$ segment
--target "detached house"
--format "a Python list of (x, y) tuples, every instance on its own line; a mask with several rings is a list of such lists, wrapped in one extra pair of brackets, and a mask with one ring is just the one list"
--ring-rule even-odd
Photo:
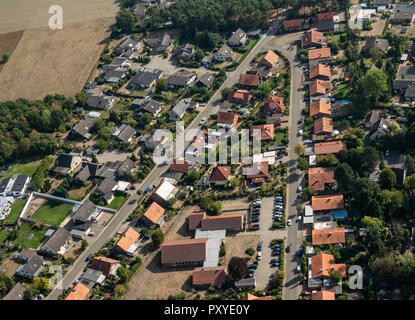
[(115, 244), (114, 250), (121, 253), (131, 257), (133, 257), (135, 253), (138, 248), (138, 244), (136, 243), (138, 240), (140, 236), (138, 232), (133, 229), (130, 226), (122, 236), (120, 240)]
[(230, 47), (225, 44), (214, 54), (213, 58), (214, 60), (222, 62), (226, 61), (233, 60), (234, 53), (231, 49)]
[(113, 191), (117, 184), (113, 177), (106, 177), (101, 183), (95, 191), (95, 193), (98, 197), (98, 198), (103, 200), (104, 202), (108, 204), (113, 200), (114, 196), (114, 195)]
[(72, 129), (72, 133), (79, 136), (80, 137), (85, 139), (89, 139), (92, 135), (89, 133), (90, 131), (93, 127), (96, 120), (97, 119), (91, 118), (87, 118), (85, 119), (80, 121), (76, 124), (74, 125)]
[(317, 119), (314, 122), (314, 134), (319, 135), (325, 134), (329, 134), (333, 133), (333, 127), (332, 118), (322, 117)]
[(324, 38), (323, 33), (316, 31), (309, 31), (304, 33), (301, 39), (301, 47), (304, 48), (321, 48), (324, 44)]
[(175, 196), (178, 190), (176, 187), (167, 180), (163, 180), (161, 184), (158, 187), (153, 193), (150, 198), (160, 204), (163, 204)]
[(284, 112), (285, 108), (284, 103), (284, 99), (281, 97), (276, 96), (272, 96), (266, 99), (265, 98), (262, 109), (262, 113), (266, 114), (267, 115), (277, 114), (281, 114)]
[(230, 129), (235, 127), (238, 121), (239, 116), (240, 115), (232, 112), (223, 112), (219, 111), (217, 115), (217, 123), (219, 127), (226, 128)]
[(343, 197), (342, 193), (337, 195), (333, 195), (313, 196), (312, 199), (312, 208), (314, 212), (327, 212), (344, 209), (344, 204)]
[(199, 78), (197, 82), (197, 85), (202, 86), (206, 86), (204, 87), (210, 88), (214, 83), (215, 78), (214, 75), (208, 72), (206, 72), (200, 77)]
[(269, 50), (265, 55), (258, 63), (260, 65), (262, 65), (268, 68), (272, 68), (276, 66), (279, 59), (279, 57), (273, 50)]
[(169, 120), (171, 121), (175, 121), (181, 119), (184, 115), (188, 109), (192, 109), (197, 108), (198, 104), (197, 102), (193, 102), (191, 98), (187, 98), (179, 101), (170, 112), (169, 116)]
[(309, 89), (310, 93), (310, 96), (314, 97), (319, 96), (325, 96), (331, 89), (331, 83), (332, 82), (323, 80), (316, 79), (312, 81), (311, 81)]
[(178, 60), (189, 61), (193, 58), (195, 51), (195, 46), (192, 44), (191, 44), (188, 43), (183, 46), (176, 49), (172, 54), (172, 59)]
[(317, 191), (332, 190), (336, 182), (334, 178), (334, 168), (332, 167), (315, 167), (313, 168), (309, 168), (308, 171), (308, 185), (315, 191)]
[(120, 265), (118, 260), (111, 259), (106, 257), (95, 257), (94, 259), (93, 257), (91, 268), (102, 272), (102, 274), (108, 277), (112, 275), (116, 275), (116, 271), (117, 269)]
[(122, 55), (131, 50), (133, 51), (138, 50), (140, 49), (142, 45), (141, 42), (130, 38), (131, 37), (125, 36), (121, 41), (116, 47), (114, 50), (114, 53), (119, 56)]
[(330, 80), (331, 74), (330, 68), (328, 65), (320, 64), (320, 63), (315, 65), (310, 68), (309, 76), (310, 80), (318, 79), (321, 80)]
[(42, 245), (38, 251), (42, 254), (50, 255), (54, 256), (63, 255), (73, 246), (71, 235), (69, 231), (64, 228), (59, 227), (52, 235), (47, 241), (47, 242)]
[(170, 35), (171, 34), (166, 33), (160, 38), (151, 39), (147, 40), (147, 43), (152, 50), (153, 50), (153, 54), (160, 54), (162, 53), (171, 51), (174, 42)]
[(228, 44), (232, 46), (236, 46), (245, 45), (248, 39), (247, 35), (242, 29), (238, 28), (232, 35), (228, 40)]
[(130, 82), (129, 86), (134, 90), (138, 90), (152, 87), (155, 83), (161, 76), (162, 75), (162, 71), (157, 69), (152, 70), (142, 69), (137, 72), (137, 73)]
[(345, 234), (345, 229), (343, 228), (329, 228), (331, 229), (326, 229), (312, 230), (312, 243), (314, 246), (317, 245), (341, 244), (342, 244), (346, 243)]
[(66, 154), (60, 153), (62, 154), (59, 154), (56, 160), (57, 165), (53, 172), (59, 175), (65, 175), (70, 174), (76, 171), (80, 168), (82, 163), (82, 159), (80, 155), (76, 154)]
[(199, 238), (197, 239), (175, 240), (167, 241), (161, 245), (161, 263), (166, 266), (176, 267), (177, 266), (197, 265), (201, 265), (207, 259), (208, 246), (209, 238)]
[(292, 19), (290, 20), (284, 20), (283, 23), (283, 27), (288, 30), (291, 31), (300, 30), (301, 28), (302, 22), (301, 24), (301, 19)]
[(387, 119), (383, 118), (379, 118), (379, 119), (371, 128), (369, 134), (369, 140), (373, 142), (378, 140), (382, 138), (384, 136), (392, 133), (392, 130), (390, 122)]
[(128, 145), (133, 139), (136, 133), (135, 129), (130, 126), (126, 124), (123, 124), (119, 127), (113, 127), (113, 131), (111, 135), (113, 139), (114, 139), (119, 143), (123, 145)]
[(308, 57), (310, 62), (313, 61), (319, 62), (320, 61), (324, 61), (328, 60), (331, 56), (331, 52), (330, 48), (321, 48), (319, 49), (312, 49), (308, 50)]
[(239, 80), (238, 85), (242, 87), (252, 88), (256, 88), (258, 87), (259, 79), (259, 75), (257, 74), (241, 74)]
[(72, 217), (72, 221), (76, 224), (82, 224), (87, 222), (91, 220), (96, 220), (101, 216), (102, 212), (102, 210), (98, 208), (96, 208), (94, 203), (89, 200), (86, 200), (78, 209)]
[(335, 31), (334, 30), (334, 26), (333, 13), (331, 12), (327, 12), (325, 13), (317, 14), (316, 17), (316, 22), (318, 31), (323, 32)]
[[(331, 272), (335, 271), (340, 273), (344, 279), (346, 276), (346, 264), (336, 264), (334, 261), (334, 256), (330, 254), (320, 253), (315, 255), (311, 258), (312, 262), (311, 263), (311, 272), (309, 272), (309, 289), (317, 289), (322, 287), (323, 283), (328, 283), (328, 279)], [(312, 280), (314, 281), (310, 281), (310, 277)]]
[(233, 90), (228, 93), (228, 100), (232, 103), (240, 104), (245, 105), (249, 105), (250, 101), (252, 100), (253, 96), (249, 94), (249, 92), (245, 90)]
[(14, 176), (14, 178), (12, 186), (10, 192), (14, 197), (18, 197), (23, 196), (30, 182), (30, 178), (26, 175), (20, 174), (16, 175), (18, 176)]
[(174, 89), (181, 88), (186, 88), (190, 86), (196, 79), (197, 77), (195, 73), (184, 70), (180, 70), (174, 74), (170, 75), (167, 79), (167, 86)]
[(207, 287), (221, 287), (226, 279), (226, 266), (218, 266), (216, 267), (203, 267), (195, 268), (193, 272), (192, 279), (192, 283), (194, 287), (204, 288)]
[(155, 225), (159, 227), (163, 225), (164, 223), (164, 217), (165, 209), (155, 202), (153, 202), (145, 212), (142, 219), (146, 224), (151, 226)]
[(39, 276), (41, 272), (44, 267), (44, 261), (42, 257), (36, 254), (35, 254), (23, 265), (19, 266), (19, 267), (16, 272), (17, 275), (24, 278), (28, 279), (32, 279)]
[(342, 141), (338, 140), (337, 141), (323, 142), (314, 144), (314, 152), (316, 155), (323, 154), (333, 154), (338, 153), (341, 149), (346, 149), (346, 146)]
[(213, 168), (211, 175), (210, 173), (209, 182), (210, 184), (219, 185), (224, 185), (228, 179), (230, 174), (231, 168), (227, 166), (220, 166), (222, 167), (217, 167)]
[(319, 100), (311, 103), (310, 106), (309, 115), (315, 119), (321, 117), (325, 117), (333, 115), (332, 114), (331, 102), (324, 100)]
[(274, 124), (265, 124), (261, 125), (258, 125), (252, 126), (251, 131), (252, 129), (251, 136), (255, 139), (262, 141), (274, 140)]
[(262, 162), (258, 162), (254, 163), (247, 168), (246, 177), (249, 180), (254, 184), (258, 184), (262, 183), (266, 180), (269, 175), (269, 164), (266, 160)]

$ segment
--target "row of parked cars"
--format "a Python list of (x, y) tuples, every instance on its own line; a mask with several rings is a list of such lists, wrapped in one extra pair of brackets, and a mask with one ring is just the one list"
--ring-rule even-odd
[(255, 198), (253, 201), (253, 207), (252, 209), (250, 223), (251, 221), (251, 230), (259, 230), (260, 211), (261, 209), (261, 198)]

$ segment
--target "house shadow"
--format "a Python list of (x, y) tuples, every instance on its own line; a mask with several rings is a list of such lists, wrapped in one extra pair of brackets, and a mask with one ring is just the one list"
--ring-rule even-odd
[(193, 269), (197, 266), (190, 266), (170, 267), (162, 266), (161, 263), (161, 251), (159, 251), (147, 266), (146, 269), (150, 271), (152, 273), (164, 273), (169, 272), (186, 271), (195, 270)]
[(181, 287), (181, 289), (182, 291), (190, 293), (193, 287), (192, 282), (192, 276), (189, 276), (186, 280)]
[(177, 231), (176, 234), (177, 234), (184, 237), (190, 237), (192, 236), (192, 232), (188, 230), (188, 219), (186, 219), (184, 223), (182, 225)]

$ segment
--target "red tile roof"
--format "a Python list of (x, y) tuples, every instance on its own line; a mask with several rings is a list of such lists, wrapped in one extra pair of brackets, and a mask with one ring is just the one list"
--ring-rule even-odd
[(312, 300), (335, 300), (335, 293), (331, 291), (323, 290), (317, 292), (312, 294)]
[(265, 55), (259, 62), (260, 65), (264, 65), (270, 67), (274, 66), (277, 62), (279, 58), (279, 57), (273, 50), (269, 50)]
[(323, 95), (327, 94), (328, 90), (331, 89), (331, 81), (326, 80), (314, 79), (316, 80), (312, 80), (310, 84), (310, 96), (319, 95)]
[(283, 113), (285, 109), (284, 103), (284, 99), (281, 97), (276, 96), (272, 96), (264, 100), (263, 108), (263, 112), (267, 114), (276, 113)]
[(320, 100), (314, 102), (310, 104), (310, 116), (313, 117), (319, 114), (331, 115), (332, 113), (331, 104), (329, 101), (323, 100), (320, 99)]
[(215, 182), (216, 181), (226, 181), (230, 175), (231, 167), (227, 166), (220, 166), (222, 167), (217, 167), (213, 168), (212, 172), (210, 176), (209, 181)]
[(309, 60), (322, 59), (331, 57), (331, 52), (330, 48), (320, 48), (318, 49), (314, 49), (308, 50), (308, 56)]
[(249, 92), (245, 90), (233, 90), (228, 93), (228, 100), (231, 102), (246, 105), (248, 105), (251, 100), (253, 96), (249, 94)]
[(86, 300), (89, 294), (90, 290), (84, 285), (80, 282), (79, 281), (76, 285), (70, 292), (66, 297), (65, 300), (77, 300), (79, 301)]
[(315, 120), (314, 123), (314, 134), (323, 134), (332, 133), (333, 131), (333, 127), (332, 118), (322, 117), (320, 118)]
[(345, 235), (345, 229), (343, 228), (332, 228), (328, 229), (324, 229), (312, 230), (312, 244), (315, 245), (336, 244), (340, 243), (344, 243), (346, 242)]
[[(261, 141), (266, 140), (273, 140), (274, 138), (274, 124), (264, 124), (260, 125), (256, 125), (252, 126), (251, 131), (251, 136), (255, 136), (255, 138)], [(254, 129), (260, 129), (261, 131), (259, 136), (256, 132), (254, 135)]]
[(140, 236), (138, 232), (137, 232), (132, 228), (130, 226), (117, 243), (116, 246), (123, 250), (125, 253), (130, 247), (130, 246), (138, 240)]
[(333, 195), (313, 196), (312, 199), (312, 207), (313, 211), (334, 210), (344, 209), (344, 204), (343, 197), (342, 193), (337, 195)]
[(212, 216), (206, 216), (201, 222), (201, 228), (203, 231), (208, 230), (220, 230), (224, 229), (227, 230), (231, 230), (235, 229), (242, 230), (243, 228), (243, 214), (226, 214), (228, 215)]
[(295, 28), (300, 28), (301, 26), (301, 20), (299, 19), (293, 19), (289, 20), (284, 20), (283, 22), (283, 26), (288, 29)]
[(257, 74), (241, 74), (240, 77), (238, 84), (241, 86), (257, 87), (258, 85), (259, 79), (259, 75)]
[(338, 153), (341, 149), (346, 149), (346, 146), (342, 141), (338, 140), (337, 141), (323, 142), (314, 144), (314, 151), (316, 155), (323, 154), (327, 154)]
[(172, 171), (184, 173), (187, 173), (189, 169), (189, 163), (185, 160), (180, 159), (182, 160), (173, 159), (172, 163), (170, 166), (169, 170)]
[(231, 112), (223, 112), (219, 111), (217, 115), (217, 123), (231, 124), (234, 126), (237, 124), (239, 116), (238, 114)]
[(266, 161), (262, 162), (260, 162), (254, 163), (247, 168), (247, 176), (246, 174), (247, 179), (264, 178), (268, 177), (269, 173), (269, 163)]
[(316, 15), (317, 21), (319, 22), (329, 20), (333, 20), (333, 12), (324, 12), (326, 13), (321, 13)]
[(346, 264), (334, 264), (334, 256), (330, 254), (320, 253), (313, 256), (312, 259), (312, 278), (328, 277), (331, 271), (335, 271), (339, 272), (344, 278), (346, 275)]
[(201, 220), (206, 217), (206, 212), (204, 211), (200, 212), (194, 212), (190, 214), (188, 218), (188, 222), (189, 230), (192, 230), (190, 231), (196, 230), (199, 226), (200, 228)]
[(145, 212), (144, 215), (147, 219), (151, 221), (152, 223), (157, 224), (157, 223), (161, 216), (162, 217), (165, 211), (165, 209), (155, 202), (153, 202)]
[(322, 77), (330, 78), (331, 76), (331, 74), (330, 67), (326, 65), (320, 63), (310, 68), (309, 76), (310, 80), (312, 80), (317, 77), (319, 76)]
[(335, 183), (336, 181), (334, 178), (334, 168), (328, 168), (330, 167), (325, 168), (321, 167), (316, 167), (312, 168), (309, 168), (308, 173), (308, 183), (311, 188), (315, 191), (324, 191), (325, 189), (325, 184), (330, 183)]
[(119, 262), (120, 261), (116, 260), (105, 257), (101, 256), (103, 257), (95, 257), (92, 261), (91, 269), (92, 267), (92, 269), (100, 271), (107, 277), (112, 273), (112, 270), (113, 266), (118, 264)]
[(226, 270), (225, 266), (219, 266), (215, 267), (209, 267), (195, 268), (193, 272), (193, 278), (192, 276), (193, 285), (207, 285), (216, 287), (220, 286), (225, 282), (226, 278)]
[(203, 261), (206, 259), (207, 253), (208, 242), (208, 238), (201, 238), (197, 239), (175, 240), (167, 241), (161, 245), (161, 263), (164, 264), (187, 263)]
[(305, 32), (302, 37), (301, 42), (302, 47), (307, 46), (310, 44), (315, 45), (322, 45), (324, 41), (324, 38), (323, 33), (316, 31), (308, 31), (310, 32)]

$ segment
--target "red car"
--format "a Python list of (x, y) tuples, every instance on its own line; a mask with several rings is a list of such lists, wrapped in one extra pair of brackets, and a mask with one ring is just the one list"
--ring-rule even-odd
[(302, 291), (301, 294), (303, 296), (310, 296), (311, 295), (311, 291)]

